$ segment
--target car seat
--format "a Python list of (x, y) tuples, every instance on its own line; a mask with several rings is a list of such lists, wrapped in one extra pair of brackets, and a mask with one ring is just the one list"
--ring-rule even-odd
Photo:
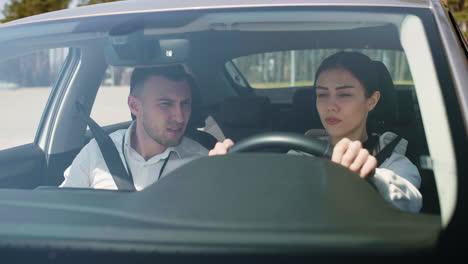
[(200, 129), (205, 127), (206, 114), (202, 114), (202, 112), (194, 112), (188, 124), (186, 129), (185, 136), (186, 136), (196, 141), (209, 150), (213, 148), (218, 141), (213, 135), (204, 131), (200, 130)]
[(202, 97), (198, 86), (193, 76), (190, 75), (187, 80), (192, 88), (192, 111), (191, 116), (186, 129), (185, 136), (186, 136), (196, 141), (209, 150), (213, 148), (217, 142), (217, 139), (212, 135), (204, 131), (200, 130), (205, 127), (205, 121), (208, 115), (203, 107)]
[(420, 159), (421, 155), (428, 155), (427, 143), (422, 122), (419, 116), (416, 97), (413, 95), (414, 91), (412, 86), (404, 86), (396, 88), (386, 67), (382, 62), (376, 62), (376, 67), (381, 67), (380, 72), (384, 74), (381, 76), (380, 85), (382, 97), (378, 106), (368, 117), (375, 118), (377, 125), (375, 131), (381, 133), (385, 131), (391, 131), (397, 133), (408, 141), (407, 151), (406, 155), (412, 162), (418, 166), (421, 178), (421, 182), (420, 191), (423, 197), (423, 205), (422, 212), (439, 214), (440, 210), (437, 191), (434, 176), (432, 171), (421, 168), (420, 163)]
[(295, 91), (293, 96), (292, 101), (291, 111), (284, 117), (283, 125), (283, 130), (291, 132), (295, 132), (303, 134), (310, 129), (323, 129), (315, 104), (315, 100), (316, 96), (314, 88), (300, 88)]
[(269, 98), (264, 96), (247, 96), (243, 97), (235, 96), (228, 97), (221, 103), (219, 113), (212, 115), (221, 129), (225, 137), (231, 139), (235, 142), (252, 135), (263, 132), (272, 131), (272, 126), (271, 103)]

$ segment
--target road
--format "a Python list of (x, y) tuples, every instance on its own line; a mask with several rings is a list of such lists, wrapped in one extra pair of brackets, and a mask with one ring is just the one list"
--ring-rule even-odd
[[(30, 88), (28, 89), (0, 90), (1, 106), (3, 114), (0, 115), (0, 124), (2, 124), (2, 129), (0, 129), (0, 150), (33, 142), (36, 132), (39, 123), (50, 93), (51, 88)], [(130, 120), (130, 116), (127, 104), (128, 87), (103, 87), (99, 91), (92, 114), (93, 119), (101, 125), (105, 125)]]

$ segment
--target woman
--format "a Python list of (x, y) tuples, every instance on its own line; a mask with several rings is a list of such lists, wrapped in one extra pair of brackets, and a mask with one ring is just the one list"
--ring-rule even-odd
[[(339, 164), (359, 174), (362, 178), (371, 177), (381, 195), (393, 205), (402, 210), (412, 212), (419, 212), (422, 206), (422, 197), (418, 189), (421, 181), (418, 170), (405, 156), (407, 141), (402, 138), (390, 156), (377, 169), (377, 162), (375, 155), (398, 136), (391, 132), (386, 132), (379, 135), (371, 134), (369, 130), (372, 126), (369, 119), (369, 115), (377, 106), (381, 98), (380, 81), (385, 74), (377, 64), (365, 55), (357, 52), (338, 52), (324, 60), (317, 71), (315, 76), (316, 106), (321, 121), (328, 135), (326, 139), (334, 147), (331, 161)], [(217, 155), (226, 154), (228, 149), (235, 143), (228, 139), (216, 145), (214, 149), (210, 151), (209, 155)]]

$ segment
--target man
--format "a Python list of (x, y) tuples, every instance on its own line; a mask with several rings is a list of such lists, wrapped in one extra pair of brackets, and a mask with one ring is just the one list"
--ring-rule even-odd
[[(132, 74), (128, 104), (134, 120), (128, 129), (116, 131), (110, 135), (119, 152), (122, 161), (133, 180), (136, 190), (141, 190), (155, 182), (176, 168), (194, 159), (208, 155), (208, 151), (198, 143), (184, 136), (185, 131), (192, 112), (192, 94), (193, 84), (182, 66), (167, 66), (169, 67), (136, 68)], [(59, 187), (74, 187), (104, 189), (118, 189), (109, 171), (96, 141), (92, 139), (77, 156), (70, 167), (64, 172), (65, 180)]]

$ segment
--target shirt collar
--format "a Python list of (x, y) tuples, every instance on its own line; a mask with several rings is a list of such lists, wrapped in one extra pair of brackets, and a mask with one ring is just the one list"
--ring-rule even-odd
[[(182, 151), (180, 144), (174, 147), (170, 147), (166, 148), (166, 150), (161, 153), (156, 155), (147, 161), (150, 162), (154, 160), (154, 161), (158, 161), (162, 159), (164, 159), (168, 157), (170, 152), (175, 152), (171, 154), (171, 157), (177, 156), (179, 159), (183, 158)], [(136, 150), (131, 147), (131, 137), (133, 132), (136, 125), (136, 121), (134, 119), (130, 125), (128, 129), (125, 132), (125, 142), (124, 142), (126, 154), (129, 155), (130, 149), (131, 149), (137, 153), (138, 153)]]

